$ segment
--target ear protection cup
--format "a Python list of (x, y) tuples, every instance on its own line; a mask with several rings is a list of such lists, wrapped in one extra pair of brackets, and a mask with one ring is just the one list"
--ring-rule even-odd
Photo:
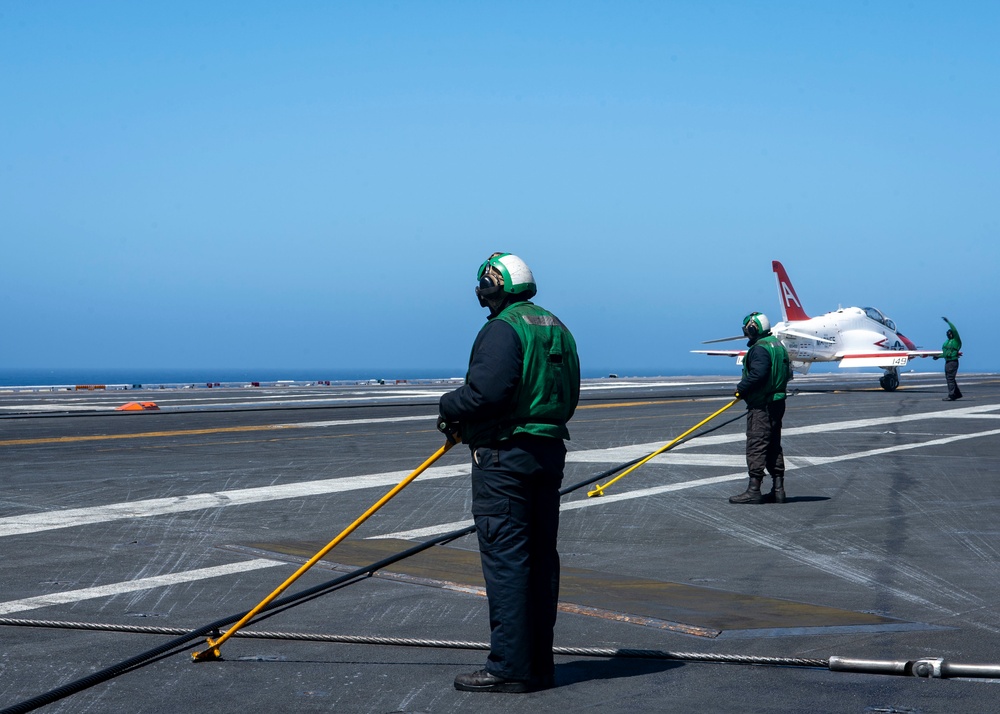
[(476, 289), (477, 296), (482, 297), (488, 297), (493, 295), (500, 291), (502, 287), (491, 273), (485, 273), (480, 279), (478, 287)]
[(479, 284), (474, 291), (479, 301), (480, 307), (488, 307), (487, 299), (502, 291), (502, 286), (491, 273), (486, 272), (481, 276)]

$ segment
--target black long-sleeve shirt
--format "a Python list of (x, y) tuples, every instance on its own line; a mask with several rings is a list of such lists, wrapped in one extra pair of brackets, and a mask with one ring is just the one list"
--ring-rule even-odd
[(759, 345), (755, 342), (749, 348), (744, 358), (744, 363), (746, 367), (746, 374), (737, 385), (736, 390), (744, 399), (767, 386), (771, 368), (771, 358), (766, 348)]
[(513, 327), (501, 320), (490, 320), (480, 331), (474, 343), (466, 383), (461, 387), (442, 396), (439, 405), (440, 414), (446, 421), (471, 423), (490, 420), (508, 413), (513, 409), (515, 392), (521, 379), (523, 368), (523, 349), (519, 338)]

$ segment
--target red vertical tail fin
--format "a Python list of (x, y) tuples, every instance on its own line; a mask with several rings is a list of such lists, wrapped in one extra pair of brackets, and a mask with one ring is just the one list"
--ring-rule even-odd
[(808, 320), (809, 316), (805, 312), (794, 288), (782, 264), (778, 261), (772, 261), (772, 268), (776, 276), (777, 286), (784, 322), (792, 321)]

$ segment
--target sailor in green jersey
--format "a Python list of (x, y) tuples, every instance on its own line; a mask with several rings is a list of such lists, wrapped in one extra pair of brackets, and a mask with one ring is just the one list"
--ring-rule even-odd
[[(781, 443), (782, 422), (785, 410), (786, 385), (791, 378), (790, 360), (787, 351), (780, 341), (770, 333), (770, 325), (766, 315), (754, 311), (743, 319), (743, 331), (748, 340), (748, 350), (743, 361), (743, 376), (736, 389), (736, 396), (747, 403), (746, 456), (749, 474), (749, 483), (746, 491), (729, 499), (731, 504), (785, 503), (784, 476), (785, 468)], [(772, 477), (772, 491), (764, 496), (760, 489), (766, 470)]]
[(956, 377), (959, 365), (959, 357), (961, 353), (962, 341), (956, 327), (947, 317), (943, 317), (949, 328), (946, 333), (947, 338), (942, 347), (942, 354), (933, 356), (934, 361), (940, 358), (945, 358), (945, 372), (948, 394), (944, 401), (952, 401), (962, 398), (962, 393), (957, 384)]
[(472, 512), (477, 532), (489, 608), (491, 648), (484, 669), (455, 677), (454, 688), (464, 691), (519, 693), (554, 687), (553, 635), (559, 588), (559, 558), (556, 550), (560, 491), (566, 455), (567, 424), (579, 400), (580, 367), (573, 335), (556, 316), (529, 301), (537, 290), (530, 268), (517, 256), (496, 252), (480, 267), (476, 292), (482, 306), (490, 308), (490, 316), (475, 339), (464, 386), (441, 397), (439, 427), (447, 434), (458, 433), (472, 452)]

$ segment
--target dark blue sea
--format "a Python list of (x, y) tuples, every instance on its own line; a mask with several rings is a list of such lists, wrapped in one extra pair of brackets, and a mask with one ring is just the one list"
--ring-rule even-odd
[[(183, 369), (161, 368), (70, 368), (54, 369), (0, 368), (0, 386), (47, 386), (102, 385), (131, 386), (186, 385), (200, 386), (219, 384), (274, 383), (279, 381), (308, 382), (326, 381), (346, 384), (382, 380), (386, 382), (401, 380), (411, 381), (462, 378), (465, 373), (464, 367), (433, 369), (400, 368), (396, 369), (343, 369), (318, 367), (314, 368), (187, 368)], [(620, 376), (647, 377), (681, 374), (672, 370), (654, 369), (615, 370)], [(685, 370), (682, 374), (720, 374), (730, 365), (714, 364), (714, 370)], [(611, 371), (591, 370), (582, 375), (587, 378), (606, 377)]]
[(350, 383), (373, 380), (419, 379), (441, 379), (464, 376), (464, 370), (458, 369), (427, 370), (397, 369), (382, 370), (317, 368), (313, 369), (253, 368), (192, 368), (182, 369), (160, 368), (112, 368), (16, 369), (0, 369), (0, 386), (123, 385), (130, 386), (232, 384), (243, 384), (251, 382), (272, 383), (280, 381), (303, 382), (328, 381), (342, 383)]

